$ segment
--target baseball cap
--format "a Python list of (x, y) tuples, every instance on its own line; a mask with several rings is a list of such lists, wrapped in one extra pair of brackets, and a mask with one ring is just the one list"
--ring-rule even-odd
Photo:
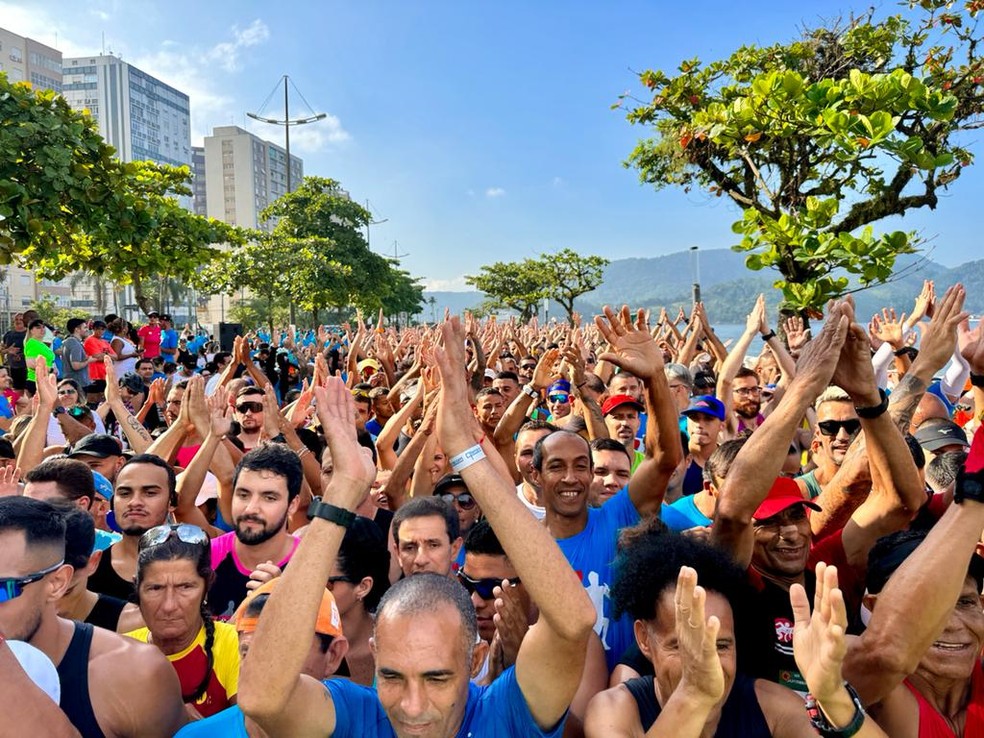
[(943, 419), (934, 420), (930, 423), (925, 423), (915, 432), (915, 440), (927, 451), (934, 452), (946, 446), (955, 445), (970, 446), (967, 440), (966, 434), (962, 428), (953, 421)]
[(448, 489), (461, 487), (467, 489), (467, 485), (462, 476), (458, 474), (447, 474), (437, 481), (434, 488), (433, 493), (434, 497), (441, 495)]
[(381, 369), (381, 364), (376, 359), (368, 358), (357, 363), (357, 370), (360, 374), (368, 368), (378, 371)]
[(96, 493), (106, 500), (111, 502), (113, 495), (113, 485), (105, 476), (98, 472), (92, 471)]
[(619, 407), (625, 405), (631, 405), (640, 412), (644, 412), (646, 408), (633, 397), (628, 395), (620, 394), (611, 396), (603, 402), (602, 409), (603, 415), (607, 415)]
[(75, 458), (81, 455), (93, 456), (100, 458), (106, 458), (110, 456), (122, 456), (123, 452), (119, 441), (114, 437), (107, 434), (92, 433), (85, 436), (72, 446), (68, 458)]
[(687, 415), (694, 413), (701, 413), (709, 415), (723, 421), (725, 418), (725, 408), (722, 402), (712, 395), (704, 395), (693, 398), (690, 405), (682, 414)]
[(753, 518), (761, 520), (774, 516), (794, 505), (800, 504), (816, 511), (822, 510), (819, 505), (804, 498), (795, 480), (785, 477), (778, 477), (773, 484), (767, 496), (754, 513)]
[(487, 379), (496, 379), (496, 371), (490, 368), (486, 368), (483, 376)]
[(119, 381), (119, 385), (134, 394), (142, 394), (145, 390), (144, 383), (140, 376), (133, 372), (127, 372)]
[[(326, 588), (322, 592), (322, 597), (317, 616), (314, 632), (324, 635), (335, 637), (343, 636), (342, 624), (338, 608), (331, 591)], [(246, 613), (250, 602), (261, 594), (271, 594), (282, 578), (276, 577), (249, 593), (246, 598), (237, 609), (234, 616), (236, 630), (240, 633), (250, 633), (255, 631), (259, 620), (259, 616), (247, 616)]]

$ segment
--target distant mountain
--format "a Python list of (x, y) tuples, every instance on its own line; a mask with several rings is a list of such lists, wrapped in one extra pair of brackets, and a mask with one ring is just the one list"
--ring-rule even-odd
[[(612, 261), (606, 269), (602, 286), (578, 299), (576, 306), (583, 316), (598, 313), (603, 305), (629, 304), (634, 307), (655, 308), (664, 307), (675, 312), (679, 306), (689, 307), (692, 301), (692, 284), (694, 272), (691, 252), (686, 251), (653, 258), (633, 258)], [(893, 282), (854, 293), (859, 318), (865, 322), (882, 307), (893, 307), (900, 313), (909, 311), (924, 279), (935, 279), (939, 295), (951, 283), (962, 282), (967, 290), (966, 310), (978, 315), (984, 313), (984, 259), (971, 261), (954, 268), (948, 268), (916, 253), (898, 258)], [(765, 293), (770, 313), (775, 313), (781, 293), (772, 286), (779, 274), (771, 270), (752, 272), (744, 268), (744, 255), (725, 249), (699, 251), (699, 272), (702, 298), (713, 321), (720, 323), (743, 323), (758, 293)], [(437, 318), (441, 317), (446, 306), (454, 313), (478, 306), (485, 297), (481, 292), (425, 292), (425, 299), (434, 296)], [(559, 305), (551, 304), (550, 315), (559, 319), (565, 316)], [(426, 305), (423, 315), (431, 320), (431, 307)]]

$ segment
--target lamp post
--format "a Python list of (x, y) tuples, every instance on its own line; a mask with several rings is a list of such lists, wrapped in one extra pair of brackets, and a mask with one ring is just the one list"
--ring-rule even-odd
[(691, 264), (693, 281), (692, 286), (693, 302), (695, 304), (701, 301), (700, 275), (699, 268), (699, 246), (693, 246), (690, 248), (691, 256)]

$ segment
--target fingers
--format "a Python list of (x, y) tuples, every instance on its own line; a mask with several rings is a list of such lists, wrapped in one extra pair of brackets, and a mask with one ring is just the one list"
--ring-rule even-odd
[(811, 610), (808, 598), (804, 587), (797, 583), (790, 586), (790, 600), (793, 612), (794, 620), (794, 627), (797, 629), (808, 626), (811, 619)]

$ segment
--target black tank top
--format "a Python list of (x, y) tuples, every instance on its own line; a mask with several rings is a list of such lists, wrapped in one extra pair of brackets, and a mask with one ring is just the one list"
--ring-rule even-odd
[(93, 712), (89, 691), (88, 678), (89, 655), (93, 631), (93, 625), (75, 622), (75, 630), (69, 646), (57, 667), (61, 688), (60, 707), (83, 738), (105, 738)]
[(127, 602), (134, 601), (135, 590), (133, 583), (127, 581), (118, 575), (112, 565), (112, 554), (115, 546), (112, 546), (104, 551), (96, 570), (89, 579), (87, 585), (89, 590), (97, 593), (107, 595)]
[(107, 595), (99, 594), (97, 601), (84, 622), (89, 624), (115, 632), (119, 624), (120, 617), (123, 610), (127, 604), (125, 601)]
[[(728, 697), (723, 707), (715, 738), (771, 738), (771, 732), (760, 707), (754, 688), (755, 680), (738, 673)], [(653, 675), (627, 680), (624, 684), (636, 702), (643, 731), (649, 731), (662, 710), (655, 696)]]

